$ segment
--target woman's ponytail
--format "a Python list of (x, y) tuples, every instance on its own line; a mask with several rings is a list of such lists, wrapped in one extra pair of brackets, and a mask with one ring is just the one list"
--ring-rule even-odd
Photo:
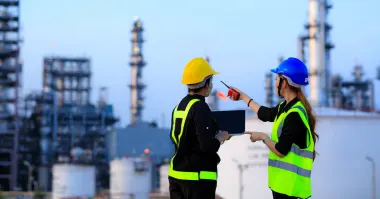
[[(319, 136), (315, 131), (316, 123), (316, 118), (314, 114), (313, 113), (312, 107), (308, 101), (302, 90), (296, 87), (297, 97), (305, 107), (306, 109), (307, 114), (309, 122), (310, 129), (314, 143), (314, 146)], [(313, 160), (314, 160), (317, 153), (315, 149), (314, 148), (313, 156)]]

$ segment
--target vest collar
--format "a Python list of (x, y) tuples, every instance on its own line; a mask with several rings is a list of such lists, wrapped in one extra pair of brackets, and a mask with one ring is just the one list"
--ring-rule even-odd
[(296, 97), (287, 104), (285, 104), (285, 102), (281, 104), (281, 106), (280, 110), (284, 110), (280, 112), (286, 112), (294, 105), (300, 100)]

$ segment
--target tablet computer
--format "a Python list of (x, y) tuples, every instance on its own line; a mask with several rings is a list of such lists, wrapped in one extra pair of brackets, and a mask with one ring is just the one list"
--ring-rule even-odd
[(220, 130), (226, 131), (231, 135), (239, 135), (244, 133), (245, 131), (246, 115), (245, 110), (229, 110), (227, 111), (214, 111), (212, 112), (213, 116), (217, 123)]

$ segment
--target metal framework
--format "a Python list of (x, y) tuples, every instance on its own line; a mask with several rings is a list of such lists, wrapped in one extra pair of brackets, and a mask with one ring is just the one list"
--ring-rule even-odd
[(19, 60), (19, 44), (20, 40), (19, 31), (19, 0), (1, 0), (0, 3), (0, 188), (4, 190), (14, 190), (17, 188), (17, 184), (18, 152), (17, 154), (18, 146), (19, 119), (18, 108), (19, 78), (22, 67)]
[(86, 58), (77, 58), (55, 57), (45, 57), (44, 60), (43, 83), (43, 87), (45, 91), (55, 91), (57, 95), (59, 105), (68, 104), (77, 104), (82, 105), (89, 104), (90, 100), (91, 82), (91, 64), (90, 59)]
[(363, 67), (359, 65), (355, 65), (353, 73), (354, 78), (353, 81), (345, 81), (338, 75), (334, 76), (332, 82), (332, 90), (333, 106), (339, 108), (364, 111), (375, 111), (374, 98), (374, 89), (373, 82), (369, 80), (363, 80), (364, 73), (363, 72)]
[[(19, 139), (20, 148), (19, 149), (19, 184), (22, 190), (30, 190), (33, 183), (34, 185), (38, 181), (42, 187), (47, 188), (48, 174), (48, 169), (52, 161), (52, 138), (56, 115), (54, 111), (54, 96), (52, 93), (44, 92), (32, 92), (25, 97), (24, 100), (22, 116), (22, 124)], [(40, 187), (34, 187), (35, 189)]]
[(132, 51), (130, 64), (131, 68), (131, 84), (129, 85), (131, 92), (131, 120), (130, 125), (133, 125), (142, 120), (142, 113), (144, 106), (143, 107), (144, 98), (142, 92), (146, 86), (142, 82), (142, 69), (146, 64), (143, 58), (142, 47), (144, 40), (142, 36), (143, 30), (142, 22), (137, 18), (136, 18), (133, 24), (132, 35), (132, 40), (131, 38), (132, 46)]
[[(26, 115), (24, 124), (25, 140), (40, 140), (41, 146), (37, 152), (32, 150), (33, 144), (34, 143), (23, 141), (23, 145), (27, 146), (23, 155), (27, 157), (31, 157), (31, 164), (38, 169), (38, 173), (33, 173), (44, 190), (51, 190), (51, 181), (52, 179), (51, 168), (54, 163), (63, 162), (70, 162), (88, 164), (95, 164), (97, 171), (97, 188), (107, 188), (109, 183), (108, 178), (108, 157), (106, 141), (106, 135), (112, 131), (114, 123), (118, 120), (113, 116), (113, 107), (104, 101), (100, 101), (97, 106), (90, 103), (91, 79), (90, 60), (86, 58), (46, 57), (44, 60), (44, 74), (43, 85), (44, 91), (37, 93), (32, 93), (26, 97), (25, 108)], [(23, 188), (27, 187), (24, 180)], [(106, 88), (102, 88), (102, 93)], [(24, 179), (26, 179), (24, 170)]]
[(274, 92), (273, 83), (274, 83), (273, 80), (273, 75), (270, 71), (270, 73), (267, 73), (265, 77), (265, 82), (266, 98), (266, 103), (267, 107), (272, 107), (276, 105), (274, 105), (273, 96), (273, 90)]
[[(266, 100), (266, 104), (268, 107), (272, 107), (275, 106), (283, 100), (280, 96), (277, 95), (275, 85), (274, 87), (276, 79), (275, 81), (274, 76), (272, 72), (270, 72), (266, 74), (265, 78), (265, 82)], [(284, 61), (284, 57), (283, 56), (279, 56), (278, 59), (278, 64), (280, 64)], [(273, 99), (276, 98), (276, 100)], [(277, 97), (274, 97), (275, 96)]]

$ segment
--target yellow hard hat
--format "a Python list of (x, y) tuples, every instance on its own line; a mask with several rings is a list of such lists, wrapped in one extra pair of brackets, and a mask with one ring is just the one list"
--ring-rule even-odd
[(190, 85), (192, 84), (196, 84), (202, 82), (205, 78), (210, 76), (213, 75), (219, 74), (219, 72), (216, 72), (206, 60), (202, 58), (194, 58), (187, 63), (184, 69), (183, 75), (182, 78), (182, 84)]

